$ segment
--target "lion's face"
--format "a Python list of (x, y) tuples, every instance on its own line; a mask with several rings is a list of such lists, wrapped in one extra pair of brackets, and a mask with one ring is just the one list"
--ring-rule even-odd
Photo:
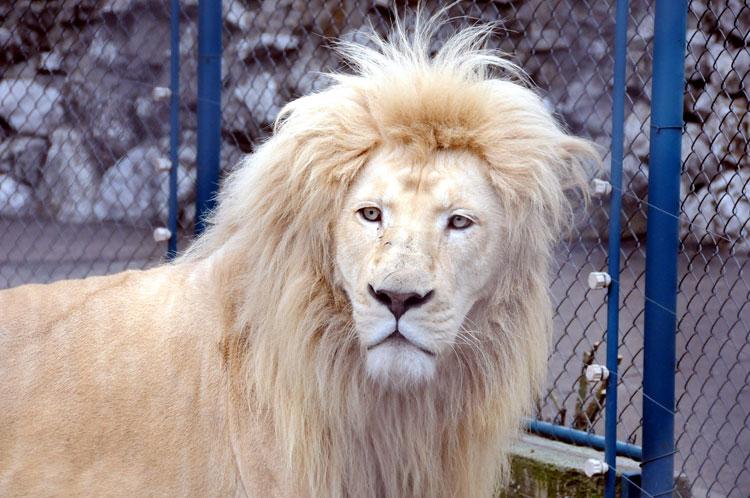
[(479, 158), (469, 152), (443, 151), (436, 153), (426, 162), (417, 164), (400, 150), (382, 151), (375, 154), (360, 173), (348, 195), (336, 229), (336, 256), (337, 276), (351, 301), (354, 322), (361, 344), (366, 350), (366, 370), (374, 379), (393, 384), (414, 384), (434, 377), (441, 355), (449, 354), (462, 328), (472, 331), (470, 312), (475, 304), (487, 295), (498, 269), (502, 244), (502, 216), (497, 195), (484, 173), (485, 169)]

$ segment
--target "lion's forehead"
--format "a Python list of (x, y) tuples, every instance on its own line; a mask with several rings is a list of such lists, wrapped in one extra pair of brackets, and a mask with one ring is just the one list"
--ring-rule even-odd
[(354, 196), (361, 200), (366, 198), (380, 202), (387, 208), (408, 207), (410, 211), (416, 209), (431, 211), (440, 211), (447, 210), (460, 204), (472, 205), (486, 200), (492, 193), (492, 189), (484, 174), (480, 160), (469, 154), (458, 151), (433, 154), (427, 161), (417, 162), (409, 159), (407, 155), (392, 152), (376, 155), (368, 164), (355, 189)]

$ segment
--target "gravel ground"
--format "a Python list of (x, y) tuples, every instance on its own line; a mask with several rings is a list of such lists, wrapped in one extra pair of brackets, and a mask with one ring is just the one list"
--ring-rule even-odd
[(11, 221), (0, 219), (0, 289), (28, 283), (44, 283), (69, 278), (76, 278), (113, 273), (124, 270), (151, 267), (163, 261), (167, 243), (156, 243), (152, 236), (154, 227), (147, 225), (122, 224), (105, 222), (93, 224), (69, 224), (31, 219)]

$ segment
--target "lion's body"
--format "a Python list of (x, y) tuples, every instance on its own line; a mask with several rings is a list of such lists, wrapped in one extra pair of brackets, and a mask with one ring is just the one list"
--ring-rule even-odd
[[(399, 27), (392, 43), (374, 40), (377, 50), (351, 45), (343, 47), (357, 74), (335, 76), (331, 88), (288, 104), (273, 136), (227, 178), (207, 232), (177, 262), (150, 271), (0, 291), (0, 495), (165, 495), (291, 497), (490, 497), (502, 479), (506, 451), (543, 380), (551, 327), (548, 269), (552, 247), (571, 211), (564, 187), (581, 184), (580, 158), (595, 156), (588, 143), (564, 133), (534, 92), (515, 82), (491, 77), (491, 68), (514, 72), (512, 64), (480, 48), (490, 28), (472, 28), (449, 39), (433, 58), (428, 43), (440, 25), (428, 22), (410, 40)], [(435, 295), (419, 309), (397, 314), (372, 297), (386, 280), (406, 291), (421, 281), (420, 296)], [(354, 191), (384, 215), (375, 223), (361, 219)], [(477, 220), (472, 228), (455, 230), (445, 224), (453, 209)], [(397, 338), (393, 342), (373, 344), (371, 324)], [(387, 372), (406, 372), (411, 378), (393, 383)]]
[(228, 443), (225, 382), (215, 310), (185, 269), (169, 266), (145, 272), (128, 272), (112, 276), (60, 282), (46, 286), (30, 285), (0, 293), (0, 401), (0, 495), (42, 495), (137, 496), (147, 490), (153, 495), (225, 496), (235, 485), (236, 476)]

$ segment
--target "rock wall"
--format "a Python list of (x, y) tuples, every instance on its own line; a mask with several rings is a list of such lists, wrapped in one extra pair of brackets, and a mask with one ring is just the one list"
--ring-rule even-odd
[[(154, 87), (169, 85), (169, 14), (167, 2), (152, 0), (18, 0), (0, 6), (0, 216), (41, 216), (66, 221), (116, 220), (133, 222), (165, 220), (168, 174), (159, 166), (168, 157), (168, 100), (154, 98)], [(384, 33), (391, 15), (391, 1), (224, 0), (224, 56), (222, 62), (222, 165), (228, 168), (268, 134), (274, 118), (285, 102), (327, 85), (323, 72), (341, 66), (329, 46), (332, 38), (361, 39), (370, 26)], [(697, 232), (721, 230), (726, 205), (742, 205), (746, 178), (748, 123), (746, 82), (750, 9), (741, 1), (691, 1), (685, 143), (685, 209), (696, 220), (684, 226)], [(504, 29), (492, 43), (508, 53), (527, 71), (551, 107), (573, 132), (589, 136), (607, 150), (610, 130), (614, 2), (545, 2), (541, 0), (460, 1), (449, 14), (490, 21), (504, 19)], [(653, 2), (636, 0), (631, 3), (625, 173), (625, 235), (643, 233), (647, 186), (651, 39), (653, 35)], [(181, 139), (179, 179), (183, 222), (190, 222), (195, 164), (197, 85), (197, 0), (181, 1)], [(580, 227), (580, 234), (604, 230), (607, 211), (596, 204)], [(718, 192), (732, 192), (726, 201), (719, 200)], [(438, 2), (424, 2), (428, 9), (436, 9)], [(712, 203), (694, 201), (710, 196)], [(740, 235), (731, 227), (731, 238)]]
[(750, 118), (748, 107), (750, 92), (750, 3), (741, 0), (699, 1), (691, 2), (691, 14), (689, 21), (686, 72), (687, 87), (684, 113), (686, 125), (682, 143), (683, 157), (683, 229), (690, 234), (684, 239), (689, 243), (740, 247), (745, 250), (749, 247), (750, 221)]
[[(169, 80), (169, 14), (162, 2), (142, 2), (118, 0), (42, 1), (21, 0), (0, 5), (0, 138), (0, 216), (34, 216), (68, 222), (87, 222), (101, 220), (140, 222), (167, 219), (168, 173), (161, 167), (168, 156), (169, 111), (168, 100), (154, 99), (154, 87), (167, 85)], [(194, 180), (195, 136), (188, 133), (195, 128), (190, 109), (184, 108), (182, 123), (188, 135), (183, 134), (182, 163), (178, 171), (180, 202), (187, 206), (193, 194), (189, 184)]]

